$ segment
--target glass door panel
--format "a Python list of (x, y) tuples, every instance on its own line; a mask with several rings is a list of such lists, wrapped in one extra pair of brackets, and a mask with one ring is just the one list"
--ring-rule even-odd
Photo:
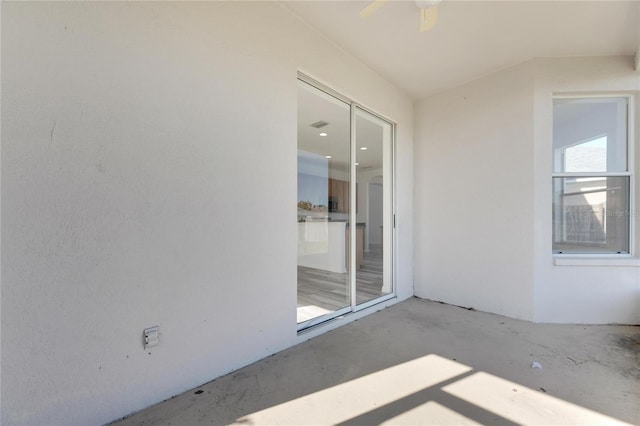
[(297, 323), (307, 327), (351, 310), (351, 281), (349, 273), (349, 245), (351, 145), (351, 105), (302, 81), (298, 81), (298, 170), (297, 209), (298, 242)]
[(393, 128), (391, 124), (359, 108), (356, 108), (355, 119), (355, 185), (357, 189), (356, 216), (355, 270), (356, 282), (355, 301), (358, 306), (392, 293), (392, 239), (393, 233), (392, 178)]

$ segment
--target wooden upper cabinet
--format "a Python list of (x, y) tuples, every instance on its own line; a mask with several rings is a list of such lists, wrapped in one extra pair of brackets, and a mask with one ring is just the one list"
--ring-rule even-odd
[(328, 192), (329, 198), (337, 203), (335, 211), (340, 212), (348, 212), (349, 208), (349, 195), (350, 193), (349, 182), (335, 179), (328, 178)]

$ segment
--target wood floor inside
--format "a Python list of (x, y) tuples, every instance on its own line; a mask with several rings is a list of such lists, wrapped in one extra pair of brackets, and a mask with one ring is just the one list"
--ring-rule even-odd
[[(306, 267), (298, 266), (298, 291), (297, 295), (298, 317), (298, 323), (303, 321), (350, 306), (350, 293), (348, 283), (348, 273), (338, 273)], [(369, 252), (365, 252), (362, 267), (356, 272), (356, 303), (360, 304), (377, 298), (385, 294), (382, 290), (383, 282), (383, 257), (380, 249), (372, 247)]]

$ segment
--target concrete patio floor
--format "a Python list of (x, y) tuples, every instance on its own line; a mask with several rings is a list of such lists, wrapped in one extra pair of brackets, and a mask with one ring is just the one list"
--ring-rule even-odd
[[(413, 298), (279, 353), (114, 423), (118, 425), (218, 425), (225, 424), (264, 425), (287, 424), (291, 425), (468, 424), (510, 425), (519, 424), (640, 424), (640, 327), (535, 324), (457, 307)], [(537, 362), (543, 368), (531, 368)]]

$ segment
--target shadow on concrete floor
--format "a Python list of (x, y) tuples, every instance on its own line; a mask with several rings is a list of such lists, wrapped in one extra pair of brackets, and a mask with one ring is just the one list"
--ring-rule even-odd
[[(640, 423), (639, 354), (640, 328), (631, 326), (592, 326), (536, 324), (414, 298), (327, 333), (114, 423), (118, 425), (188, 425), (235, 424), (258, 425), (288, 424), (292, 425), (451, 424), (593, 424)], [(531, 368), (537, 362), (542, 368)]]

